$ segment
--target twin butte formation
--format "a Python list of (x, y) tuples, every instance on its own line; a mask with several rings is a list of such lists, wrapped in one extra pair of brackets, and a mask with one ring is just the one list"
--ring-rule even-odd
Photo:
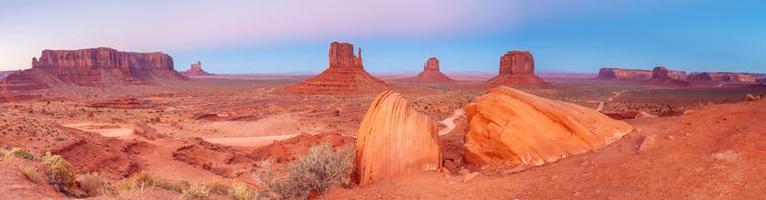
[[(478, 97), (476, 102), (465, 107), (468, 124), (464, 147), (466, 161), (472, 164), (483, 166), (507, 166), (511, 167), (538, 166), (571, 156), (602, 148), (615, 141), (634, 129), (625, 122), (612, 119), (594, 110), (570, 103), (548, 99), (525, 93), (509, 87), (502, 86), (490, 90), (486, 95)], [(383, 92), (373, 100), (359, 128), (356, 146), (357, 151), (356, 160), (357, 165), (356, 180), (361, 186), (389, 177), (417, 171), (440, 169), (442, 165), (436, 126), (429, 117), (411, 108), (407, 100), (397, 93)]]

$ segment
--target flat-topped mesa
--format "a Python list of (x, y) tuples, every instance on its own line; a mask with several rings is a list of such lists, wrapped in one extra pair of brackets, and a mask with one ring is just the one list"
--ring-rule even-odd
[(284, 89), (289, 92), (304, 93), (335, 93), (358, 92), (373, 91), (377, 92), (387, 87), (386, 83), (374, 77), (364, 70), (361, 55), (361, 49), (359, 49), (359, 55), (354, 55), (354, 48), (352, 44), (339, 42), (332, 42), (329, 51), (329, 66), (324, 72), (301, 83), (288, 86)]
[(508, 87), (501, 86), (489, 90), (486, 95), (477, 97), (476, 102), (468, 104), (465, 109), (466, 117), (468, 124), (464, 147), (466, 160), (470, 163), (480, 165), (540, 165), (575, 155), (603, 148), (633, 130), (631, 126), (624, 122), (612, 119), (592, 109), (575, 104), (561, 101), (548, 99), (530, 94)]
[[(633, 81), (643, 81), (650, 80), (653, 76), (653, 70), (632, 69), (616, 68), (601, 68), (598, 75), (595, 79), (604, 80), (610, 80)], [(670, 72), (670, 76), (674, 79), (686, 79), (686, 74), (684, 71), (668, 70)]]
[(667, 86), (687, 86), (690, 84), (686, 81), (686, 77), (685, 73), (681, 74), (675, 73), (662, 66), (656, 66), (652, 71), (652, 78), (647, 82), (654, 85)]
[(695, 72), (688, 75), (688, 80), (692, 82), (712, 82), (733, 83), (757, 84), (757, 77), (762, 76), (762, 74), (748, 73), (743, 73), (721, 72)]
[(360, 125), (356, 146), (357, 151), (356, 158), (357, 169), (356, 174), (356, 180), (359, 185), (365, 185), (386, 178), (398, 175), (426, 170), (435, 170), (441, 168), (441, 153), (439, 149), (437, 130), (437, 126), (427, 115), (420, 113), (410, 106), (407, 100), (398, 93), (387, 91), (376, 96), (372, 102)]
[(500, 58), (499, 75), (487, 81), (491, 84), (498, 85), (510, 84), (508, 85), (543, 85), (548, 84), (534, 74), (534, 60), (532, 54), (527, 51), (509, 51)]
[(12, 87), (22, 90), (29, 89), (41, 89), (56, 85), (66, 85), (70, 84), (84, 86), (114, 86), (124, 84), (143, 84), (152, 83), (160, 79), (175, 80), (185, 80), (185, 77), (173, 69), (173, 59), (168, 55), (160, 52), (144, 53), (122, 52), (114, 49), (101, 47), (89, 49), (71, 50), (44, 50), (40, 58), (32, 58), (32, 68), (18, 73), (11, 74), (7, 78)]
[(191, 64), (190, 68), (188, 70), (181, 72), (183, 75), (190, 76), (209, 76), (214, 75), (203, 70), (202, 67), (201, 61), (198, 61), (198, 62)]
[(434, 57), (430, 57), (426, 62), (423, 67), (423, 71), (415, 77), (404, 79), (406, 81), (418, 82), (431, 83), (443, 83), (454, 82), (455, 80), (443, 74), (440, 70), (439, 60)]

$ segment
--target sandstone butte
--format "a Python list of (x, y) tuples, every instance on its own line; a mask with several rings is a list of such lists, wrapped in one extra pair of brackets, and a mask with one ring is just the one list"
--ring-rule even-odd
[(441, 165), (441, 155), (438, 144), (437, 128), (434, 122), (426, 115), (418, 112), (411, 107), (406, 99), (397, 93), (386, 91), (375, 97), (361, 123), (358, 134), (356, 146), (357, 151), (356, 158), (357, 167), (356, 180), (362, 186), (382, 179), (400, 174), (425, 170), (439, 169)]
[(10, 90), (25, 90), (44, 89), (53, 86), (71, 85), (88, 86), (112, 86), (124, 84), (142, 84), (153, 83), (159, 80), (186, 80), (184, 76), (174, 70), (173, 59), (168, 55), (160, 52), (146, 53), (120, 52), (112, 48), (98, 48), (74, 50), (44, 50), (39, 59), (33, 57), (32, 68), (8, 75), (4, 82)]
[(650, 84), (664, 86), (688, 86), (689, 84), (685, 79), (685, 77), (681, 78), (674, 74), (666, 68), (662, 66), (656, 66), (652, 71), (652, 77), (649, 81)]
[(434, 57), (430, 57), (426, 62), (423, 67), (423, 71), (416, 76), (411, 78), (405, 79), (405, 81), (417, 82), (432, 83), (445, 83), (454, 82), (455, 80), (447, 76), (440, 71), (440, 67), (439, 60)]
[(602, 148), (620, 138), (634, 129), (625, 122), (612, 119), (594, 110), (571, 103), (543, 98), (520, 91), (509, 87), (501, 86), (489, 90), (487, 94), (478, 97), (476, 102), (468, 104), (465, 109), (468, 122), (468, 127), (464, 147), (466, 160), (470, 163), (481, 165), (540, 165), (552, 162), (574, 155)]
[(545, 85), (548, 84), (534, 74), (534, 60), (532, 54), (527, 51), (509, 51), (500, 58), (499, 75), (491, 79), (488, 82), (493, 85)]
[(339, 42), (332, 42), (329, 51), (329, 66), (324, 72), (299, 84), (291, 85), (286, 88), (287, 91), (302, 93), (338, 93), (364, 91), (379, 91), (388, 85), (378, 78), (374, 77), (364, 70), (361, 54), (361, 49), (358, 50), (358, 56), (354, 54), (354, 48), (352, 44)]
[(183, 75), (188, 76), (208, 76), (215, 75), (205, 71), (202, 69), (202, 65), (200, 61), (197, 62), (192, 64), (188, 70), (181, 72)]
[(760, 76), (764, 76), (762, 74), (746, 73), (741, 73), (719, 72), (695, 72), (688, 75), (688, 80), (694, 82), (721, 82), (744, 83), (757, 83), (756, 79)]
[[(650, 80), (653, 75), (653, 70), (628, 69), (620, 68), (601, 68), (598, 75), (596, 79), (605, 80), (618, 80), (635, 81)], [(673, 79), (685, 79), (687, 74), (683, 71), (669, 70)]]

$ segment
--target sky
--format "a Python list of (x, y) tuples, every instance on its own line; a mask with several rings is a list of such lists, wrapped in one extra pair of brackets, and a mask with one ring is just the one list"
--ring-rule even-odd
[(108, 0), (94, 1), (82, 0), (54, 1), (0, 0), (0, 71), (30, 68), (32, 57), (40, 56), (42, 49), (76, 49), (100, 47), (110, 47), (125, 51), (143, 52), (162, 51), (173, 56), (176, 70), (186, 70), (192, 62), (201, 61), (205, 70), (215, 73), (311, 73), (323, 71), (327, 66), (327, 50), (331, 41), (347, 41), (362, 49), (365, 68), (374, 73), (419, 72), (428, 57), (438, 57), (443, 72), (497, 72), (500, 56), (509, 50), (529, 50), (535, 56), (537, 72), (562, 72), (595, 73), (602, 67), (649, 68), (660, 65), (679, 70), (696, 71), (766, 72), (766, 1), (664, 0), (389, 0), (382, 1), (340, 0), (156, 0)]

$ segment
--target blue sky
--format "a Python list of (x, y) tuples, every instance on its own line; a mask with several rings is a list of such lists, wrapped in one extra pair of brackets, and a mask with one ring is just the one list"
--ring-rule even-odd
[(27, 69), (32, 56), (39, 56), (41, 49), (75, 49), (105, 46), (127, 51), (163, 51), (174, 57), (177, 69), (183, 70), (199, 59), (208, 71), (219, 73), (255, 73), (320, 72), (327, 66), (327, 48), (332, 40), (348, 41), (363, 49), (364, 64), (369, 71), (379, 73), (418, 72), (428, 57), (435, 56), (440, 59), (443, 71), (497, 72), (499, 55), (510, 50), (529, 50), (534, 54), (538, 72), (597, 72), (599, 67), (616, 66), (632, 68), (649, 68), (659, 65), (687, 71), (721, 71), (766, 72), (766, 3), (761, 1), (657, 0), (636, 1), (618, 0), (581, 0), (565, 1), (543, 0), (420, 0), (359, 1), (347, 0), (306, 1), (293, 0), (271, 1), (205, 1), (201, 0), (155, 1), (142, 0), (128, 1), (107, 0), (101, 1), (3, 1), (0, 6), (0, 70)]

